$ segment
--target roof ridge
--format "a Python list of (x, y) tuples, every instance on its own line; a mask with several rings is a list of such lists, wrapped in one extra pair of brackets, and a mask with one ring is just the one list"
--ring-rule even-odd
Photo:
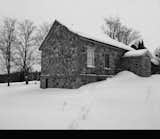
[(114, 47), (120, 48), (128, 51), (134, 50), (134, 49), (127, 45), (123, 44), (123, 43), (108, 37), (108, 40), (106, 37), (104, 38), (105, 37), (101, 38), (97, 38), (100, 36), (96, 37), (98, 36), (95, 37), (95, 36), (88, 33), (84, 33), (79, 31), (77, 31), (72, 27), (68, 25), (65, 25), (64, 23), (57, 19), (54, 20), (56, 21), (54, 21), (52, 26), (46, 37), (42, 43), (39, 49), (41, 49), (45, 41), (48, 37), (50, 33), (53, 28), (54, 25), (58, 24), (65, 27), (70, 31), (73, 33), (74, 33), (89, 40), (89, 39), (94, 41), (97, 42), (110, 45)]

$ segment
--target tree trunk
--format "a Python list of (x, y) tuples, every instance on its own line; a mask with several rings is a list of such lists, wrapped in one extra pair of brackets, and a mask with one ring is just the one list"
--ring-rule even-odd
[(7, 82), (8, 82), (8, 86), (10, 86), (10, 73), (8, 73), (8, 77)]
[(28, 75), (25, 76), (26, 85), (28, 85), (29, 84), (28, 79)]
[(7, 68), (8, 76), (7, 83), (8, 81), (8, 86), (10, 86), (10, 49), (11, 43), (9, 42), (7, 50), (7, 56), (8, 54), (7, 58), (8, 56), (7, 62), (8, 60), (7, 65), (8, 63)]
[(29, 84), (28, 79), (28, 72), (29, 71), (25, 70), (25, 81), (27, 86)]

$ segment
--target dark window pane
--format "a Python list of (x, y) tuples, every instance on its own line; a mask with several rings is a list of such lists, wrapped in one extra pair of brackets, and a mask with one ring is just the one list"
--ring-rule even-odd
[(106, 54), (105, 57), (105, 67), (109, 68), (109, 55)]

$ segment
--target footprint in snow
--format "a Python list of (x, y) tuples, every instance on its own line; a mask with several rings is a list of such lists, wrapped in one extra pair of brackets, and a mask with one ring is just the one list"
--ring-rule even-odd
[(67, 102), (65, 101), (63, 104), (62, 110), (64, 111), (65, 107), (67, 106)]

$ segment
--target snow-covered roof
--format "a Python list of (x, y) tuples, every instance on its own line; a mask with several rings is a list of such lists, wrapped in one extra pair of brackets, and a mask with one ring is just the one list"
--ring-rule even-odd
[(99, 35), (101, 34), (97, 35), (93, 35), (85, 33), (72, 31), (73, 32), (74, 32), (83, 37), (87, 37), (86, 38), (94, 40), (100, 42), (114, 46), (120, 48), (130, 51), (134, 49), (122, 43), (110, 38), (111, 37), (107, 37), (105, 34)]
[(140, 50), (135, 50), (126, 52), (123, 57), (135, 57), (144, 55), (145, 54), (150, 52), (146, 49), (142, 49)]
[(129, 50), (127, 51), (135, 50), (129, 46), (117, 41), (118, 40), (114, 40), (109, 37), (103, 33), (102, 32), (100, 33), (95, 34), (93, 32), (92, 35), (89, 33), (85, 33), (78, 30), (73, 27), (74, 26), (63, 24), (63, 23), (58, 21), (59, 23), (65, 26), (72, 32), (86, 38), (97, 41), (103, 43), (111, 45), (115, 47), (122, 48), (120, 49)]
[(157, 58), (150, 53), (147, 49), (142, 49), (140, 50), (135, 50), (126, 52), (123, 57), (135, 57), (142, 56), (146, 54), (150, 57), (151, 62), (155, 65), (159, 65), (160, 63), (158, 59), (159, 58)]

